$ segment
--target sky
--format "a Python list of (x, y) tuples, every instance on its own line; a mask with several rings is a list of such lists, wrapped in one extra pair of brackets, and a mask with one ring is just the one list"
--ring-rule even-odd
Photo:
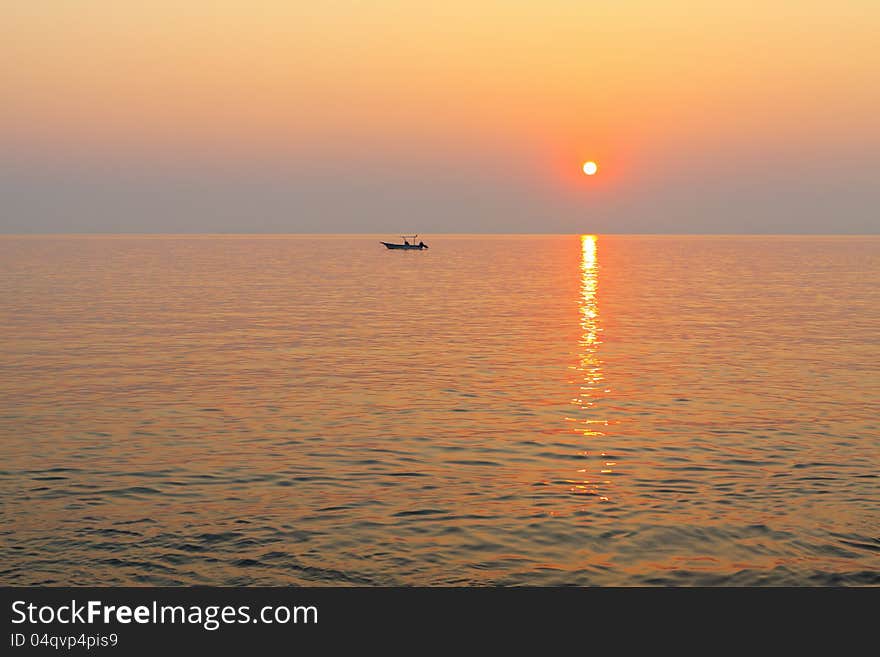
[[(4, 0), (0, 19), (0, 232), (275, 233), (880, 233), (880, 4), (874, 0), (736, 2), (704, 0), (536, 1), (298, 0), (153, 0), (147, 3), (112, 0)], [(598, 163), (598, 174), (585, 177), (580, 168), (587, 159)]]

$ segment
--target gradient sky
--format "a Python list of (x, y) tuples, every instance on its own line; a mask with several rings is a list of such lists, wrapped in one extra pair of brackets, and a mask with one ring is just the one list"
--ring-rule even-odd
[[(876, 0), (729, 2), (664, 0), (419, 2), (410, 0), (296, 2), (288, 0), (151, 0), (5, 0), (0, 18), (0, 232), (411, 232), (712, 233), (756, 232), (861, 233), (880, 231), (880, 4)], [(599, 175), (589, 178), (579, 171), (587, 158), (599, 162)]]

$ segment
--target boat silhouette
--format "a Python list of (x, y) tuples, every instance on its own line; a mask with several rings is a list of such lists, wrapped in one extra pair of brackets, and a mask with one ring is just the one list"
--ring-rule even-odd
[(397, 243), (381, 242), (387, 249), (408, 250), (421, 250), (430, 248), (421, 241), (416, 244), (417, 234), (414, 235), (403, 235), (399, 236), (403, 239), (403, 244)]

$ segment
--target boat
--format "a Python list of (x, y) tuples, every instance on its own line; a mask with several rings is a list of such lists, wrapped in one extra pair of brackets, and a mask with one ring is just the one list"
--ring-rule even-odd
[(419, 250), (428, 249), (429, 247), (421, 241), (416, 242), (418, 235), (403, 235), (399, 236), (403, 239), (403, 244), (397, 243), (381, 242), (387, 249), (410, 250)]

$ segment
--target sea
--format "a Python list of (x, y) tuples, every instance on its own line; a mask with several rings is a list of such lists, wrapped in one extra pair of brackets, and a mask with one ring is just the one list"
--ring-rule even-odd
[(386, 251), (382, 235), (65, 235), (0, 237), (0, 585), (837, 586), (880, 585), (880, 236), (423, 235), (428, 251)]

